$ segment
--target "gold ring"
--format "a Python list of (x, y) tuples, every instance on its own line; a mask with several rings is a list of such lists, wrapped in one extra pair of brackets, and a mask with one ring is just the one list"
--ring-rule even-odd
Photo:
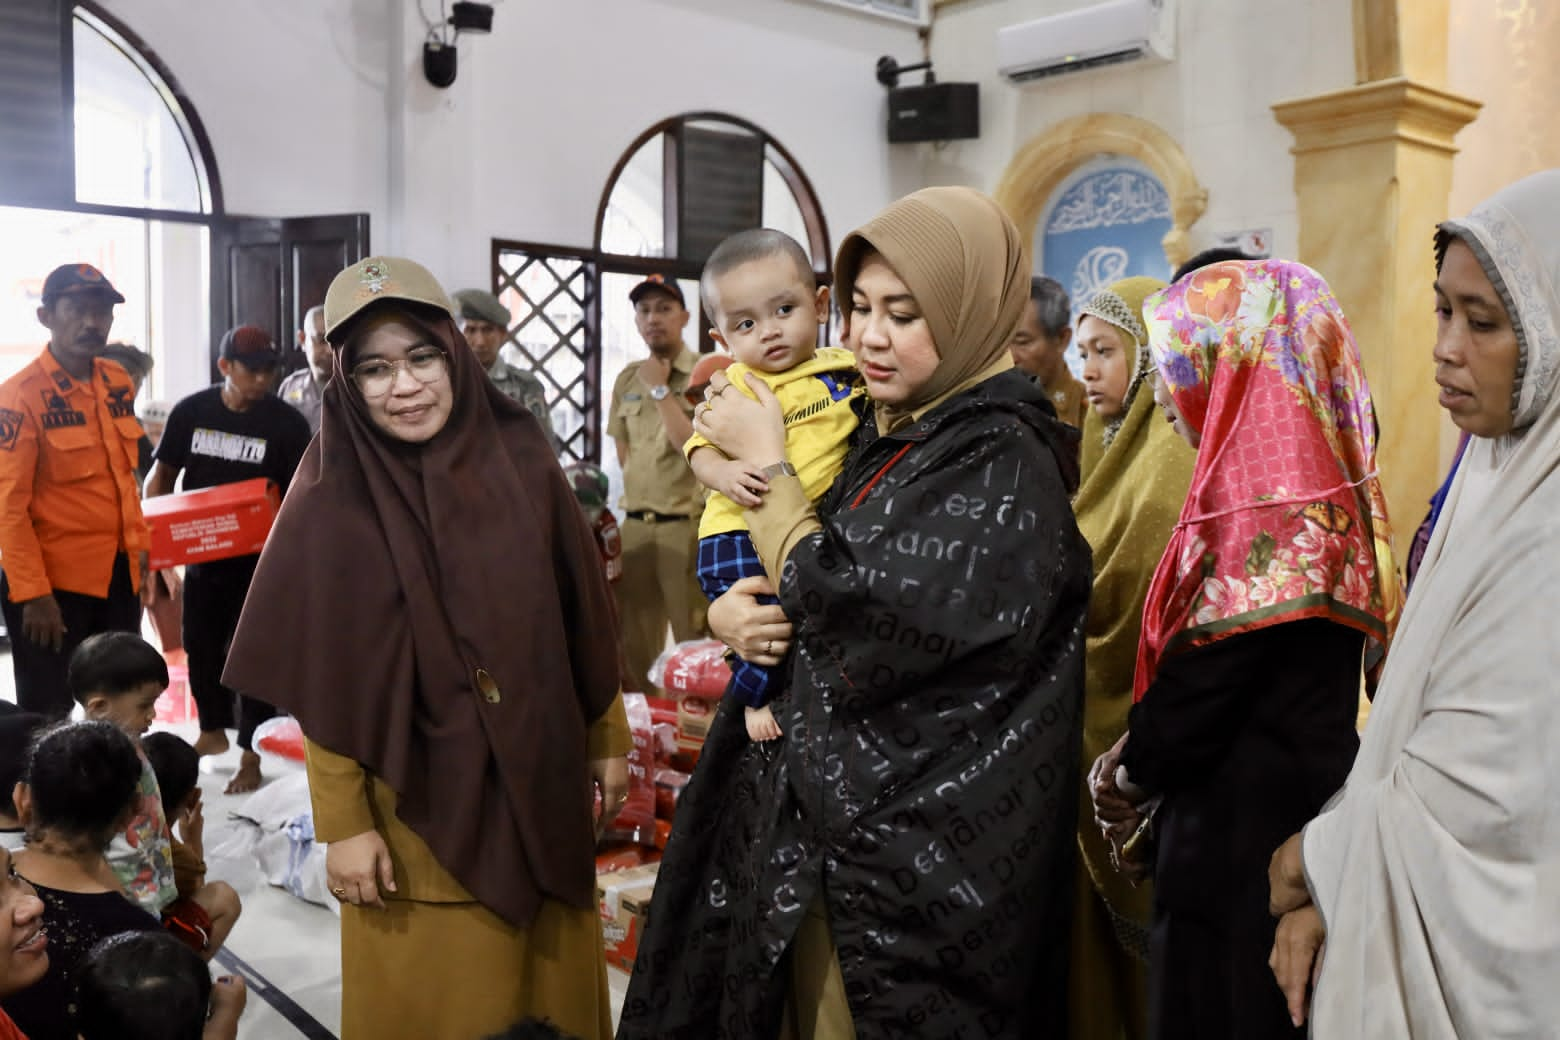
[(767, 655), (773, 655), (772, 647), (773, 639), (768, 639), (770, 640), (766, 640), (765, 653)]
[(340, 887), (336, 887), (331, 889), (333, 895), (339, 898), (344, 898), (346, 893), (345, 888)]

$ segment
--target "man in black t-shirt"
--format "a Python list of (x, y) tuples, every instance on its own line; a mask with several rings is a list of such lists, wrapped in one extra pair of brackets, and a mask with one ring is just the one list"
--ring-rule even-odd
[[(172, 492), (182, 472), (184, 491), (260, 478), (270, 479), (285, 493), (312, 435), (308, 423), (298, 411), (272, 395), (280, 356), (269, 335), (255, 325), (231, 329), (222, 339), (219, 366), (224, 382), (180, 400), (169, 415), (144, 492), (147, 498)], [(187, 566), (184, 585), (183, 640), (188, 657), (189, 680), (200, 718), (201, 734), (195, 747), (202, 754), (221, 754), (229, 748), (225, 730), (234, 724), (235, 693), (220, 683), (226, 656), (258, 559), (258, 554)], [(242, 695), (237, 698), (237, 741), (242, 750), (240, 766), (226, 789), (229, 794), (254, 790), (261, 782), (259, 755), (251, 748), (255, 727), (276, 713), (271, 706)]]

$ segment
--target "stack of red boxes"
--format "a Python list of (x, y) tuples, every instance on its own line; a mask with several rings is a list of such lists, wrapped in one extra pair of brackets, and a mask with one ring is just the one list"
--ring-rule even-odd
[(722, 643), (706, 640), (681, 644), (668, 654), (662, 680), (668, 698), (624, 694), (635, 745), (629, 756), (630, 785), (629, 798), (606, 835), (597, 855), (597, 888), (608, 963), (631, 972), (660, 857), (670, 835), (677, 801), (692, 773), (719, 700), (730, 677)]
[(185, 651), (181, 649), (165, 651), (164, 656), (168, 663), (169, 685), (156, 701), (154, 710), (156, 723), (177, 724), (198, 720), (198, 714), (188, 682), (188, 666)]

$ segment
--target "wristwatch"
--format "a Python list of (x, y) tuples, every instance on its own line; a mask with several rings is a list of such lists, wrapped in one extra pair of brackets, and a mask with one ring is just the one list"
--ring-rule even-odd
[(654, 401), (659, 402), (666, 399), (670, 392), (670, 387), (666, 384), (661, 384), (650, 388), (649, 393), (650, 398)]
[(762, 469), (763, 476), (768, 479), (783, 475), (798, 476), (797, 471), (789, 461), (782, 460), (782, 461), (767, 466)]

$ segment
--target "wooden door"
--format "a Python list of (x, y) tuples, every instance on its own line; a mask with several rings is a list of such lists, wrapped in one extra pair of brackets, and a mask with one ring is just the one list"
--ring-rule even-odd
[(369, 254), (369, 216), (361, 213), (303, 218), (229, 217), (214, 223), (212, 235), (211, 290), (211, 375), (214, 382), (221, 378), (216, 365), (221, 338), (231, 328), (248, 323), (266, 329), (283, 353), (284, 374), (308, 363), (296, 344), (296, 333), (308, 308), (323, 303), (326, 289), (337, 272)]

